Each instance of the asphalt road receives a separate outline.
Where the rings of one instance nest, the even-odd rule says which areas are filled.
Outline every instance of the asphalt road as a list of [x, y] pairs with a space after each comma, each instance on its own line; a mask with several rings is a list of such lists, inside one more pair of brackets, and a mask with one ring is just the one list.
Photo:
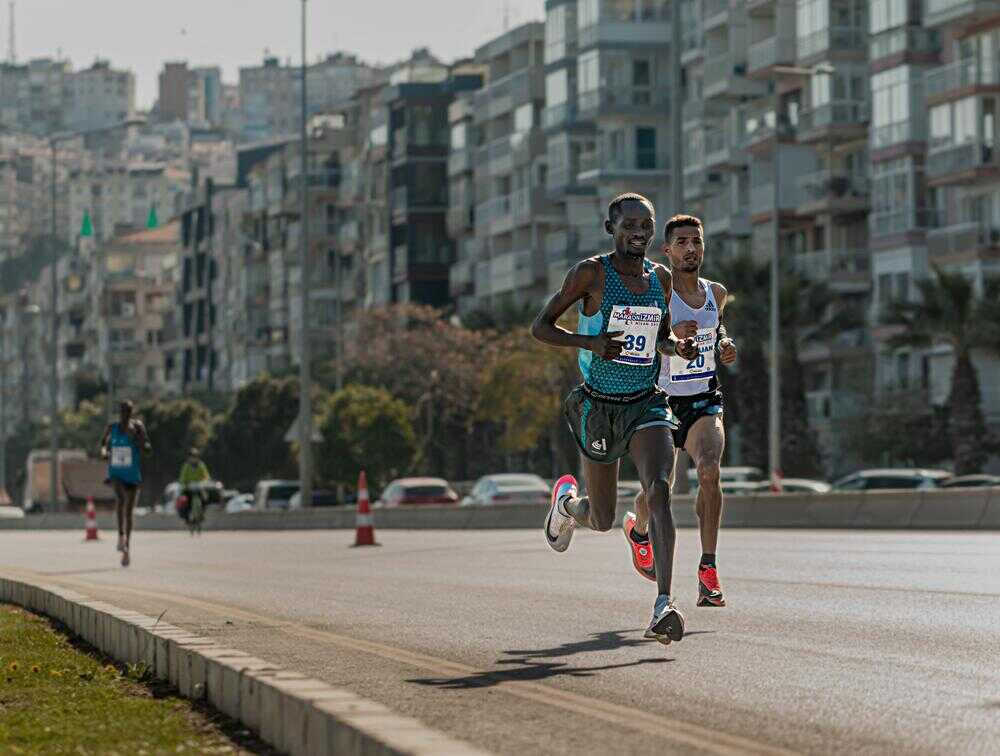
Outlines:
[[667, 648], [641, 638], [656, 589], [631, 571], [622, 534], [578, 534], [567, 554], [549, 552], [539, 531], [382, 531], [380, 548], [352, 549], [349, 531], [211, 533], [195, 540], [185, 534], [140, 532], [135, 538], [132, 568], [117, 568], [112, 538], [85, 544], [76, 532], [0, 532], [0, 572], [43, 575], [92, 596], [172, 622], [380, 702], [461, 739], [503, 754], [712, 753], [999, 753], [1000, 749], [1000, 534], [832, 531], [731, 531], [723, 534], [719, 568], [730, 605], [724, 609], [694, 608], [697, 532], [683, 529], [679, 538], [675, 593], [688, 618], [688, 636]]

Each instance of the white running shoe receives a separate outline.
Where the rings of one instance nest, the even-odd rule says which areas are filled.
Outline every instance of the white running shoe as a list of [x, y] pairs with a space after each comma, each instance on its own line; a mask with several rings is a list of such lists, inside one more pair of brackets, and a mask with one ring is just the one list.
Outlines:
[[546, 541], [551, 548], [558, 552], [564, 552], [568, 547], [572, 539], [576, 524], [575, 520], [560, 509], [559, 503], [563, 498], [575, 496], [578, 490], [577, 480], [571, 475], [565, 475], [558, 480], [553, 487], [551, 503], [544, 525], [544, 530]]
[[645, 638], [655, 639], [665, 645], [675, 641], [682, 640], [685, 628], [685, 621], [683, 616], [675, 606], [669, 596], [660, 594], [657, 598], [654, 607], [652, 619], [649, 626], [644, 635]]

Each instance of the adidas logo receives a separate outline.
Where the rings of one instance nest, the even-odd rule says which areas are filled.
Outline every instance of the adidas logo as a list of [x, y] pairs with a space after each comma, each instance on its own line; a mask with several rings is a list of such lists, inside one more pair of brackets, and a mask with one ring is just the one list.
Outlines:
[[598, 454], [607, 454], [607, 444], [606, 439], [602, 439], [595, 441], [590, 445], [593, 451]]
[[710, 300], [709, 302], [707, 302], [705, 307], [706, 311], [716, 311], [716, 307], [714, 305]]

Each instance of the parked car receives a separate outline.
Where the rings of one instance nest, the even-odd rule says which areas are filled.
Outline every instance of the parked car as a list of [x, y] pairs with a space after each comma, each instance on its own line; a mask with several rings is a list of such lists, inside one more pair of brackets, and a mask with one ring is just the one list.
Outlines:
[[[328, 490], [314, 490], [312, 493], [312, 507], [335, 506], [339, 504], [337, 497], [336, 491]], [[301, 498], [300, 491], [296, 491], [290, 499], [290, 509], [297, 509], [301, 508]]]
[[254, 507], [258, 510], [290, 510], [290, 502], [293, 495], [299, 491], [299, 481], [287, 480], [262, 480], [256, 484], [254, 496]]
[[[789, 493], [815, 493], [819, 494], [831, 492], [832, 487], [829, 483], [817, 480], [793, 478], [786, 478], [781, 481], [782, 492]], [[761, 485], [764, 491], [770, 490], [770, 484], [764, 481]]]
[[233, 514], [246, 511], [250, 511], [254, 509], [254, 498], [252, 494], [239, 494], [230, 498], [223, 507], [226, 514]]
[[551, 494], [550, 486], [541, 477], [531, 474], [496, 474], [482, 477], [475, 484], [469, 494], [461, 502], [461, 506], [487, 506], [500, 503], [507, 504], [533, 504], [548, 505]]
[[4, 505], [0, 507], [0, 519], [22, 519], [25, 517], [25, 513], [23, 509], [16, 506]]
[[942, 488], [958, 488], [981, 487], [1000, 486], [1000, 476], [981, 474], [957, 476], [946, 479], [938, 485]]
[[459, 500], [458, 496], [445, 479], [425, 477], [418, 478], [403, 478], [392, 481], [384, 490], [380, 498], [373, 506], [380, 507], [392, 507], [404, 505], [442, 505], [457, 504]]
[[951, 473], [943, 470], [917, 468], [919, 469], [874, 469], [858, 471], [840, 479], [833, 484], [834, 490], [843, 491], [874, 490], [905, 489], [929, 489], [938, 487], [942, 481], [952, 477]]

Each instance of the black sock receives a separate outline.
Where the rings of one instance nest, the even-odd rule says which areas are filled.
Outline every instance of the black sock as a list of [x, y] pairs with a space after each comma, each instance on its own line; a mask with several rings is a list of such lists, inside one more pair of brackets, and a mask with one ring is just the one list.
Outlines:
[[648, 532], [641, 534], [634, 528], [630, 531], [630, 538], [636, 543], [642, 545], [647, 544], [649, 540]]
[[716, 557], [715, 553], [703, 553], [701, 558], [700, 565], [703, 566], [716, 567]]

